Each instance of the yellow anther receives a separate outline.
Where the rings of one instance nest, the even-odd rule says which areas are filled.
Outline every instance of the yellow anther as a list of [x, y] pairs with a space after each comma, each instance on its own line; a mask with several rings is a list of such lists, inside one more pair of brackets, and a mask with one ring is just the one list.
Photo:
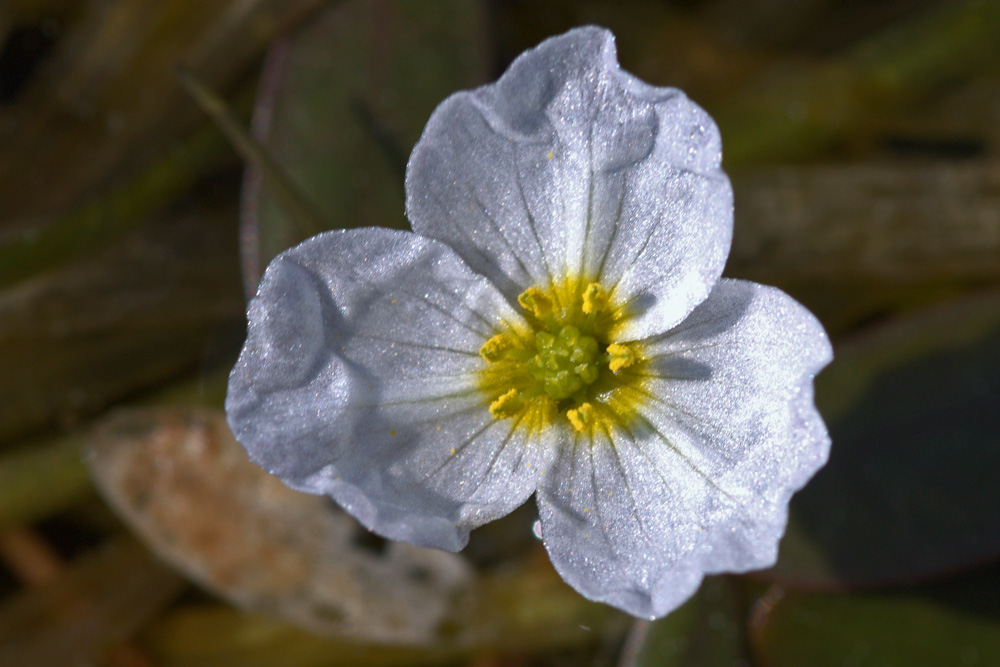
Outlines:
[[615, 343], [607, 346], [607, 352], [609, 356], [609, 367], [612, 372], [616, 374], [622, 369], [630, 366], [637, 361], [637, 356], [634, 350], [630, 346]]
[[518, 298], [518, 303], [526, 310], [530, 312], [539, 319], [546, 319], [552, 314], [553, 308], [553, 303], [550, 297], [542, 290], [536, 286], [532, 286], [520, 294]]
[[566, 414], [568, 420], [572, 425], [576, 431], [582, 433], [588, 430], [593, 423], [595, 418], [595, 411], [592, 405], [588, 402], [584, 402], [577, 408], [568, 410]]
[[599, 313], [605, 310], [608, 305], [608, 297], [601, 285], [595, 282], [590, 282], [583, 293], [582, 302], [582, 312], [585, 314]]
[[488, 362], [496, 362], [502, 359], [507, 351], [513, 346], [511, 339], [507, 336], [503, 334], [497, 334], [486, 341], [482, 346], [479, 352], [481, 357]]
[[519, 413], [524, 407], [524, 403], [517, 390], [512, 388], [492, 402], [489, 408], [490, 415], [496, 419], [511, 417]]

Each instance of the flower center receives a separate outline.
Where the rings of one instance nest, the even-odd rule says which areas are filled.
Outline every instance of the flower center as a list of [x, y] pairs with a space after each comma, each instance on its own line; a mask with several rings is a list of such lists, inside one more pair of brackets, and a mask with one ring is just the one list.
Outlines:
[[514, 419], [530, 428], [544, 427], [563, 420], [579, 433], [590, 432], [598, 423], [618, 420], [630, 403], [621, 399], [630, 391], [634, 394], [637, 367], [642, 362], [635, 344], [615, 343], [613, 333], [622, 316], [622, 309], [614, 306], [598, 282], [568, 279], [549, 288], [530, 287], [517, 298], [531, 329], [526, 331], [506, 330], [488, 339], [479, 352], [487, 364], [483, 371], [480, 384], [489, 401], [489, 413], [496, 419]]
[[594, 337], [581, 334], [577, 327], [570, 325], [562, 326], [557, 335], [544, 331], [536, 332], [535, 337], [536, 354], [527, 363], [533, 377], [543, 386], [546, 393], [554, 399], [560, 400], [579, 395], [584, 386], [593, 384], [598, 378], [599, 370], [596, 361], [598, 354], [598, 343]]

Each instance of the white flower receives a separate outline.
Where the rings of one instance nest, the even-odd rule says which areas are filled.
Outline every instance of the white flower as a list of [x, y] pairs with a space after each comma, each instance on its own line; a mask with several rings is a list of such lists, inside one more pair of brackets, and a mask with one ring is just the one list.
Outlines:
[[813, 403], [812, 378], [832, 358], [828, 339], [812, 315], [782, 292], [762, 285], [720, 278], [732, 235], [732, 197], [714, 121], [676, 89], [651, 87], [619, 69], [610, 32], [584, 27], [551, 39], [520, 56], [497, 83], [447, 98], [434, 112], [407, 165], [407, 210], [415, 233], [373, 228], [322, 233], [273, 260], [250, 307], [248, 339], [230, 379], [227, 410], [231, 427], [255, 461], [301, 491], [329, 495], [371, 530], [391, 539], [450, 550], [462, 549], [471, 529], [505, 515], [536, 495], [544, 544], [562, 577], [584, 595], [647, 618], [664, 615], [690, 596], [706, 573], [746, 571], [771, 565], [785, 524], [788, 500], [826, 460], [830, 440]]

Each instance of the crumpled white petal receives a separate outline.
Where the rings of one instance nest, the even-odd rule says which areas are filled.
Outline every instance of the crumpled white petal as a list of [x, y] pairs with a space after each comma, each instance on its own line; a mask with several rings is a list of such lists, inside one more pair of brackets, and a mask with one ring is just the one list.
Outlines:
[[375, 229], [323, 233], [282, 254], [269, 267], [249, 310], [248, 340], [231, 376], [226, 408], [231, 428], [255, 461], [300, 490], [331, 495], [366, 526], [390, 538], [456, 551], [466, 544], [469, 529], [507, 514], [530, 496], [554, 448], [542, 438], [529, 441], [511, 420], [494, 420], [484, 408], [474, 371], [483, 364], [477, 351], [504, 321], [518, 323], [519, 317], [488, 282], [471, 272], [447, 246], [410, 233]]
[[594, 27], [573, 30], [521, 55], [495, 84], [448, 97], [434, 112], [410, 159], [407, 172], [407, 211], [415, 232], [449, 243], [473, 269], [489, 278], [512, 301], [530, 285], [545, 285], [570, 275], [584, 275], [616, 287], [616, 299], [630, 303], [633, 311], [625, 336], [638, 339], [677, 323], [705, 298], [722, 271], [731, 240], [732, 196], [728, 179], [720, 169], [721, 145], [716, 126], [708, 115], [676, 89], [650, 87], [618, 67], [612, 34]]
[[[812, 378], [831, 359], [831, 349], [823, 329], [810, 313], [777, 289], [720, 278], [732, 235], [732, 192], [721, 166], [720, 136], [711, 118], [676, 89], [649, 86], [618, 68], [612, 34], [591, 26], [553, 38], [520, 56], [495, 84], [449, 97], [433, 114], [406, 168], [407, 212], [417, 234], [370, 229], [324, 233], [279, 256], [269, 267], [249, 311], [248, 341], [231, 376], [226, 408], [232, 430], [254, 459], [297, 489], [330, 495], [369, 528], [389, 538], [452, 550], [463, 547], [470, 529], [506, 514], [537, 492], [544, 542], [560, 574], [584, 595], [647, 618], [663, 615], [684, 602], [707, 573], [748, 571], [774, 562], [790, 498], [826, 460], [830, 439], [813, 403]], [[584, 423], [580, 394], [552, 406], [559, 415], [548, 427], [518, 428], [517, 411], [489, 413], [496, 386], [485, 392], [481, 346], [497, 333], [522, 336], [528, 326], [515, 303], [523, 290], [581, 284], [596, 280], [604, 291], [582, 296], [581, 313], [610, 293], [616, 318], [602, 373], [617, 372], [610, 343], [627, 343], [628, 372], [585, 395], [594, 404], [629, 394], [620, 424], [613, 412]], [[533, 401], [544, 391], [513, 371], [521, 391]], [[532, 345], [514, 350], [530, 359]]]
[[830, 440], [812, 401], [812, 378], [832, 357], [826, 334], [811, 314], [779, 290], [743, 281], [721, 280], [707, 300], [675, 329], [645, 342], [652, 376], [638, 391], [648, 396], [634, 424], [566, 449], [538, 493], [543, 539], [561, 576], [588, 597], [612, 604], [640, 616], [658, 617], [677, 607], [696, 589], [704, 573], [748, 571], [773, 564], [785, 524], [788, 498], [826, 461]]

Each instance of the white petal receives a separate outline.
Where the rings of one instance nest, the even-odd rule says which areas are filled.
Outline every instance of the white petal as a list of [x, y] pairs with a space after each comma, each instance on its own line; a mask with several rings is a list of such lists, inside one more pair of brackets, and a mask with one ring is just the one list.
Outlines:
[[519, 317], [489, 282], [473, 273], [446, 245], [408, 233], [376, 229], [325, 232], [278, 256], [267, 270], [250, 310], [247, 343], [231, 376], [226, 408], [231, 428], [254, 460], [300, 490], [331, 495], [369, 528], [387, 537], [456, 551], [464, 545], [471, 528], [508, 513], [526, 500], [554, 449], [544, 440], [528, 442], [509, 420], [494, 420], [488, 413], [488, 400], [476, 387], [476, 373], [483, 363], [477, 350], [505, 322], [517, 323]]
[[710, 468], [714, 481], [726, 489], [745, 488], [753, 497], [775, 504], [784, 503], [826, 460], [830, 441], [812, 402], [812, 378], [833, 358], [826, 332], [811, 313], [778, 289], [749, 282], [725, 279], [719, 282], [708, 299], [674, 330], [645, 342], [651, 375], [646, 388], [652, 398], [643, 411], [652, 424], [678, 443], [691, 442], [690, 454]]
[[710, 522], [723, 523], [735, 512], [727, 498], [704, 483], [679, 455], [656, 443], [645, 430], [629, 434], [623, 431], [616, 434], [613, 445], [606, 436], [579, 443], [572, 452], [566, 450], [537, 493], [543, 540], [556, 569], [567, 582], [589, 599], [610, 604], [639, 617], [658, 617], [676, 608], [697, 589], [704, 572], [696, 560], [704, 553], [706, 539], [719, 537], [709, 530]]
[[826, 461], [830, 441], [812, 400], [812, 378], [832, 357], [824, 330], [806, 310], [778, 290], [746, 282], [722, 280], [707, 300], [673, 331], [647, 343], [653, 376], [643, 389], [649, 398], [632, 424], [565, 452], [538, 493], [543, 539], [560, 574], [587, 597], [612, 604], [638, 616], [660, 616], [679, 606], [697, 587], [705, 573], [753, 570], [773, 564], [786, 520], [788, 498]]
[[721, 171], [711, 174], [674, 170], [669, 167], [642, 169], [628, 175], [617, 225], [608, 225], [612, 230], [601, 266], [602, 282], [613, 290], [615, 300], [628, 305], [628, 317], [618, 334], [621, 340], [635, 340], [658, 334], [682, 321], [711, 291], [722, 272], [730, 247], [732, 228], [732, 195], [729, 181]]
[[[732, 209], [729, 182], [719, 168], [721, 152], [718, 133], [712, 120], [677, 89], [649, 87], [618, 68], [612, 34], [600, 28], [582, 28], [548, 40], [520, 56], [496, 84], [452, 96], [436, 109], [410, 159], [407, 175], [407, 211], [416, 232], [447, 242], [477, 271], [489, 277], [510, 300], [526, 287], [578, 273], [619, 285], [618, 297], [635, 305], [632, 329], [636, 338], [675, 324], [705, 297], [722, 270], [731, 235]], [[650, 288], [662, 284], [661, 298], [654, 302], [645, 296]]]

